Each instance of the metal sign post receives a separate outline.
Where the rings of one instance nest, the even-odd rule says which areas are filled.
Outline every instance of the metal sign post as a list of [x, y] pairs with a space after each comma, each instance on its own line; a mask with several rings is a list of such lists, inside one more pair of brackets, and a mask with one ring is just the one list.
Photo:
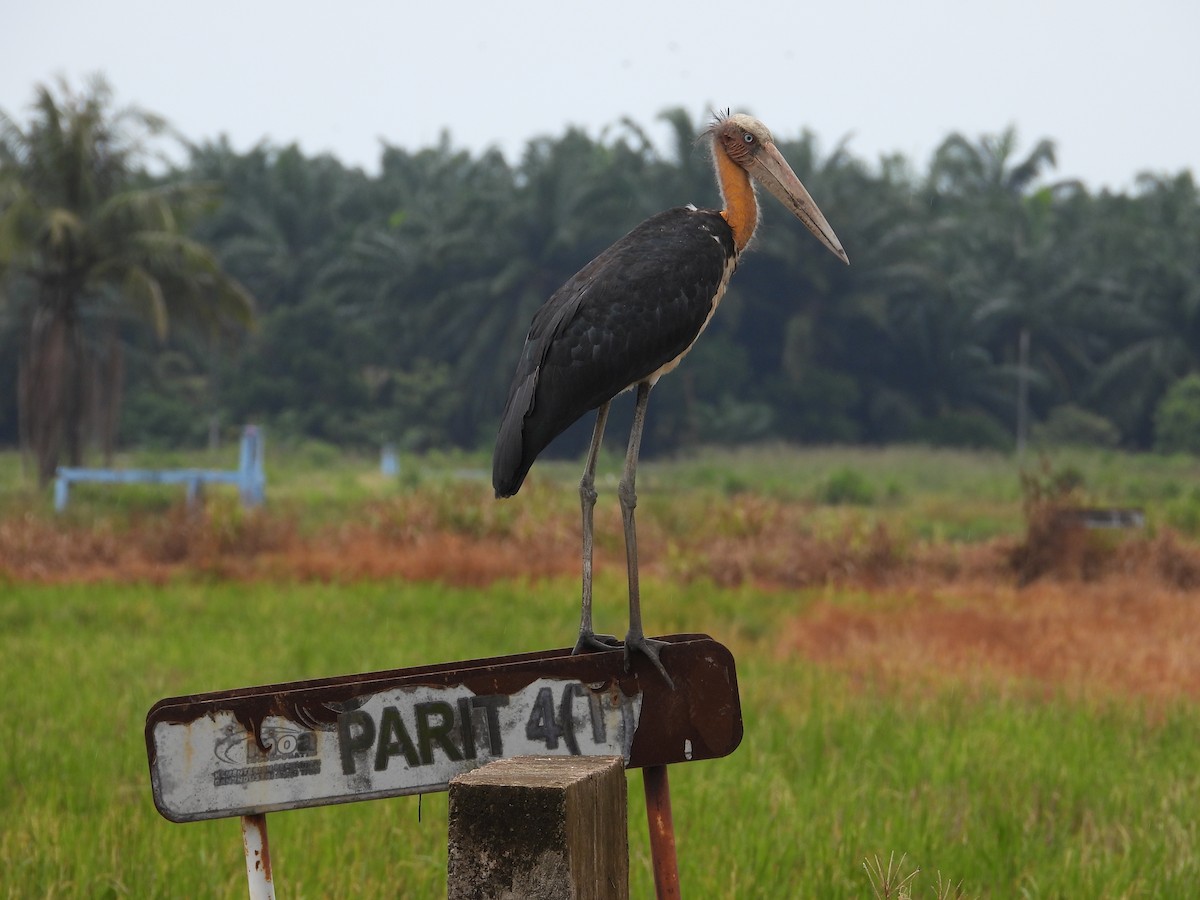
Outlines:
[[[738, 746], [743, 733], [733, 657], [726, 648], [704, 635], [667, 636], [662, 659], [676, 685], [673, 691], [647, 659], [635, 654], [628, 673], [621, 650], [573, 656], [567, 649], [163, 699], [148, 712], [145, 733], [154, 803], [162, 815], [175, 823], [242, 816], [252, 898], [274, 896], [264, 814], [275, 811], [446, 790], [451, 778], [497, 759], [526, 755], [620, 755], [628, 768], [645, 767], [647, 802], [669, 811], [665, 765], [726, 756]], [[657, 877], [662, 845], [652, 839]]]
[[658, 900], [679, 900], [680, 894], [677, 860], [667, 769], [666, 765], [647, 767], [643, 769], [643, 785], [646, 804], [654, 880]]
[[248, 879], [250, 900], [274, 900], [275, 895], [267, 835], [265, 814], [241, 816], [242, 832]]

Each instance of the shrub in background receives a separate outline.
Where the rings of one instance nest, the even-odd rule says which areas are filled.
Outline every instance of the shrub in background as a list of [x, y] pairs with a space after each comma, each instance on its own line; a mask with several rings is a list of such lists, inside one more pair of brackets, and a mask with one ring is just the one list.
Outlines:
[[876, 499], [876, 490], [872, 483], [859, 471], [852, 468], [846, 467], [833, 472], [818, 491], [818, 501], [830, 505], [871, 505]]
[[1200, 456], [1200, 374], [1192, 374], [1176, 382], [1164, 395], [1155, 412], [1155, 431], [1156, 449], [1165, 453], [1187, 453]]
[[1116, 426], [1104, 417], [1073, 404], [1064, 404], [1055, 407], [1051, 410], [1045, 422], [1034, 427], [1034, 438], [1037, 443], [1050, 446], [1116, 447], [1122, 437]]

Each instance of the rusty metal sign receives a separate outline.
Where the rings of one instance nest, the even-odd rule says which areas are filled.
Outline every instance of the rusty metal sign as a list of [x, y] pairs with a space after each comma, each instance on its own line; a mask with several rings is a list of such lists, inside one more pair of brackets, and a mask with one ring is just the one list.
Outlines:
[[673, 635], [661, 656], [676, 685], [673, 691], [647, 660], [636, 654], [627, 674], [621, 650], [574, 656], [566, 649], [165, 699], [149, 711], [145, 731], [154, 801], [161, 814], [172, 821], [185, 822], [444, 790], [453, 777], [496, 759], [522, 755], [622, 755], [628, 767], [656, 766], [726, 756], [741, 743], [742, 725], [734, 662], [728, 649], [704, 635]]

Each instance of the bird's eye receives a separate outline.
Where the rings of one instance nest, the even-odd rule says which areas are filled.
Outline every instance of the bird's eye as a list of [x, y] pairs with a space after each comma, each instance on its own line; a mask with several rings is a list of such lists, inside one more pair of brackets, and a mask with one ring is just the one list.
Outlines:
[[755, 139], [752, 133], [744, 132], [743, 137], [745, 143], [750, 144], [754, 143]]

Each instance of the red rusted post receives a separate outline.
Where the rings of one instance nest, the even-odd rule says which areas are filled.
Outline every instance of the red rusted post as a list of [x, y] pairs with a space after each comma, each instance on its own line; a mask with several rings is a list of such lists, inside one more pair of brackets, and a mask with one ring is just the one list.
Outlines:
[[677, 900], [681, 897], [679, 882], [675, 840], [671, 807], [667, 765], [656, 765], [643, 768], [643, 780], [648, 819], [652, 862], [657, 900]]
[[246, 862], [250, 900], [274, 900], [275, 896], [266, 825], [266, 814], [254, 814], [241, 817], [241, 822]]

